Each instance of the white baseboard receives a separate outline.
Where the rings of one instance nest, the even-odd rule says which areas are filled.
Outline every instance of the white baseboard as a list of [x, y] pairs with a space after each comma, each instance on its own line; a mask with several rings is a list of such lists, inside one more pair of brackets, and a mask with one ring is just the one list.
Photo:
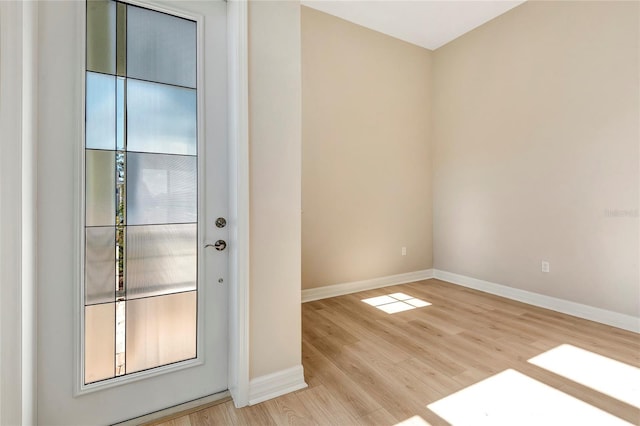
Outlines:
[[254, 405], [267, 400], [307, 387], [304, 377], [303, 368], [301, 364], [290, 368], [266, 375], [251, 379], [249, 385], [249, 405]]
[[433, 277], [440, 280], [518, 301], [570, 315], [616, 327], [630, 331], [640, 333], [640, 318], [557, 298], [514, 288], [441, 270], [433, 269]]
[[337, 284], [328, 286], [302, 290], [301, 295], [302, 299], [302, 303], [349, 294], [361, 291], [375, 289], [388, 286], [409, 283], [433, 278], [433, 269], [418, 271], [388, 276], [366, 280]]

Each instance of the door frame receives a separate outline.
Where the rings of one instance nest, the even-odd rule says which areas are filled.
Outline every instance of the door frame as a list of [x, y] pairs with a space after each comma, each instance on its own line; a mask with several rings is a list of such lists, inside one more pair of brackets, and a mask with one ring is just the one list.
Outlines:
[[[0, 388], [0, 424], [37, 424], [37, 313], [36, 298], [37, 282], [36, 255], [37, 251], [36, 214], [37, 193], [36, 178], [38, 88], [38, 6], [36, 2], [17, 2], [0, 2], [0, 79], [2, 120], [0, 124], [1, 147], [0, 187], [3, 195], [0, 205], [0, 278], [0, 291], [3, 296], [0, 300], [0, 375], [4, 378]], [[227, 4], [228, 67], [229, 193], [229, 358], [228, 378], [229, 390], [237, 407], [248, 405], [249, 371], [249, 150], [248, 127], [248, 4], [246, 0], [233, 0]]]
[[0, 424], [36, 424], [36, 369], [37, 363], [36, 340], [36, 198], [37, 78], [37, 3], [17, 2], [0, 2], [0, 109], [0, 187], [2, 194], [0, 206], [0, 294], [0, 375], [4, 379], [0, 383]]
[[227, 5], [228, 102], [229, 202], [229, 213], [231, 220], [229, 226], [230, 253], [229, 262], [230, 287], [229, 292], [229, 367], [229, 389], [236, 407], [246, 406], [249, 402], [249, 367], [250, 355], [249, 351], [250, 281], [250, 185], [249, 140], [249, 95], [248, 72], [248, 0], [228, 0]]

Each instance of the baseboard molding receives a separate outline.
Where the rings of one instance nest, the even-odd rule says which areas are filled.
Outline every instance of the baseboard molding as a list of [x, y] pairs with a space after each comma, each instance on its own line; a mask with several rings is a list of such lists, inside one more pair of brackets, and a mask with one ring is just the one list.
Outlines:
[[307, 387], [304, 377], [303, 368], [301, 364], [290, 368], [266, 375], [250, 380], [249, 387], [249, 405], [254, 405], [267, 400]]
[[433, 269], [433, 277], [437, 279], [514, 300], [566, 314], [616, 327], [630, 331], [640, 333], [640, 318], [557, 298], [514, 288], [474, 278], [445, 271]]
[[344, 295], [366, 290], [419, 281], [433, 278], [433, 269], [427, 269], [413, 272], [394, 275], [366, 280], [337, 284], [328, 286], [302, 290], [301, 295], [303, 303], [327, 298]]

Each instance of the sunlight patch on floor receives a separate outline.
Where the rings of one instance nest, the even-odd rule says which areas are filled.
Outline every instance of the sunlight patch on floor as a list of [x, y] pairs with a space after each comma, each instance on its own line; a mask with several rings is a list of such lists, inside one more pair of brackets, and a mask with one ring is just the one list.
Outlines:
[[426, 407], [454, 426], [476, 426], [489, 425], [493, 426], [558, 425], [630, 425], [630, 423], [516, 371], [509, 369], [459, 391], [429, 405]]
[[391, 314], [431, 305], [431, 303], [422, 300], [402, 293], [395, 293], [387, 295], [374, 297], [362, 300], [361, 301], [375, 307], [387, 313]]
[[528, 362], [609, 396], [636, 407], [640, 409], [640, 369], [618, 361], [568, 344], [563, 344], [528, 360]]

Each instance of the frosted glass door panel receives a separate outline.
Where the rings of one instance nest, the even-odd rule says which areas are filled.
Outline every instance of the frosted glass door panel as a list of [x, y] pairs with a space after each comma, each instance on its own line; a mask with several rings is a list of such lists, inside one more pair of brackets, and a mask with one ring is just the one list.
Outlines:
[[85, 307], [85, 382], [89, 383], [114, 377], [115, 373], [115, 303], [104, 304], [89, 306]]
[[[198, 142], [203, 135], [198, 135], [197, 38], [196, 22], [123, 1], [105, 0], [86, 0], [86, 45], [84, 143], [84, 230], [82, 299], [83, 307], [84, 384], [91, 383], [190, 359], [196, 358], [198, 280], [198, 211], [199, 195], [198, 168]], [[216, 118], [225, 117], [224, 56], [215, 56], [211, 62], [216, 70], [202, 68], [204, 78], [211, 83], [212, 130], [222, 142], [227, 129]], [[188, 2], [153, 2], [168, 8], [202, 8], [202, 15], [219, 19], [201, 34], [209, 34], [207, 45], [212, 49], [224, 39], [226, 8], [216, 2]], [[214, 185], [223, 186], [223, 178], [217, 177]]]
[[115, 224], [116, 209], [115, 206], [115, 151], [86, 150], [85, 166], [86, 179], [85, 186], [86, 208], [86, 226], [106, 226]]
[[181, 225], [128, 226], [127, 234], [127, 299], [161, 295], [192, 290], [196, 290], [197, 266], [197, 224]]
[[195, 22], [162, 13], [136, 7], [129, 6], [127, 20], [127, 71], [128, 77], [152, 81], [195, 88], [196, 84], [196, 26]]
[[127, 149], [130, 151], [193, 155], [196, 154], [197, 117], [195, 90], [129, 79], [127, 83]]
[[114, 150], [116, 146], [116, 78], [112, 76], [88, 72], [86, 74], [86, 137], [85, 144], [86, 148], [97, 149]]
[[197, 158], [189, 156], [127, 153], [127, 225], [172, 223], [189, 223], [197, 221]]
[[127, 373], [130, 373], [196, 357], [196, 313], [197, 299], [196, 292], [188, 292], [170, 295], [127, 301], [126, 324], [126, 359]]
[[115, 285], [116, 269], [115, 252], [114, 248], [115, 244], [115, 227], [93, 227], [86, 229], [85, 251], [85, 304], [88, 305], [115, 301]]
[[86, 52], [87, 70], [95, 71], [112, 74], [115, 73], [116, 61], [116, 4], [114, 1], [102, 0], [93, 0], [87, 2], [86, 16], [87, 22]]

